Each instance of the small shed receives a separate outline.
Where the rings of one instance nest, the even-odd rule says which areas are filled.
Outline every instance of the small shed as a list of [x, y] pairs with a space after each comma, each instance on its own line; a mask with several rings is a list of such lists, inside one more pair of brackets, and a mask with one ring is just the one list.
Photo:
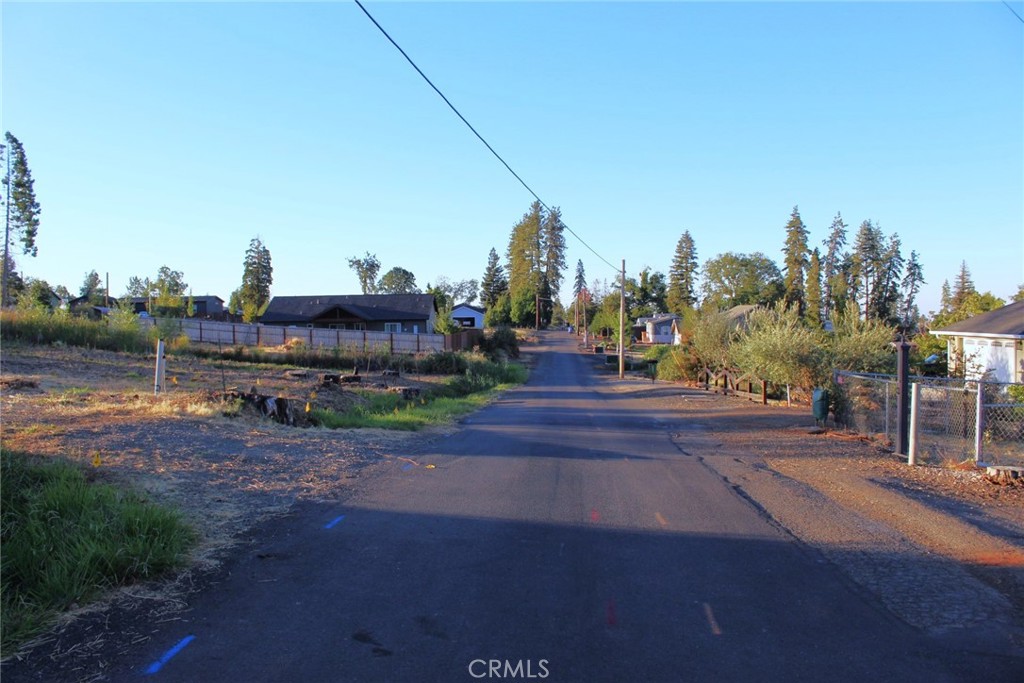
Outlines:
[[452, 310], [451, 317], [453, 321], [463, 329], [482, 329], [484, 326], [484, 309], [465, 303], [455, 306]]

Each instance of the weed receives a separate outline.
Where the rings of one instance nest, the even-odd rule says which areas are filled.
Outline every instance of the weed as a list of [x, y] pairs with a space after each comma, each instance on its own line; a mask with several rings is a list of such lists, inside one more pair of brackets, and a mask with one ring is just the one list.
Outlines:
[[62, 461], [41, 462], [26, 455], [5, 449], [0, 456], [0, 472], [4, 484], [0, 491], [3, 553], [0, 559], [0, 586], [3, 632], [0, 641], [4, 653], [44, 629], [59, 611], [87, 602], [102, 590], [148, 578], [180, 565], [196, 536], [176, 512], [156, 507], [138, 495], [106, 485], [87, 482], [81, 469]]

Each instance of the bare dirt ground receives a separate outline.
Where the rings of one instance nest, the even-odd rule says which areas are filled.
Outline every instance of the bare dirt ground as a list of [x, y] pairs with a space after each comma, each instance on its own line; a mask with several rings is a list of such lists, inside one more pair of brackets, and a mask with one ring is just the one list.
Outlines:
[[[78, 349], [7, 345], [0, 357], [0, 412], [4, 447], [48, 457], [63, 456], [85, 463], [97, 479], [142, 488], [156, 501], [178, 507], [200, 532], [202, 540], [190, 569], [161, 584], [123, 588], [98, 605], [70, 614], [25, 657], [46, 657], [63, 671], [96, 670], [95, 659], [134, 647], [146, 633], [118, 630], [116, 613], [145, 614], [151, 622], [175, 619], [194, 585], [215, 574], [234, 546], [246, 542], [246, 532], [267, 516], [284, 513], [296, 500], [336, 500], [344, 497], [356, 479], [372, 474], [375, 466], [398, 458], [413, 462], [424, 444], [458, 426], [413, 433], [287, 427], [250, 413], [228, 418], [210, 397], [232, 387], [302, 400], [325, 400], [317, 372], [291, 372], [281, 367], [169, 358], [167, 393], [153, 397], [153, 358]], [[699, 458], [786, 529], [841, 566], [861, 585], [881, 595], [884, 603], [906, 621], [931, 630], [985, 623], [1024, 625], [1024, 487], [992, 485], [977, 472], [931, 467], [909, 468], [894, 455], [868, 440], [833, 432], [812, 435], [809, 408], [766, 407], [677, 385], [631, 378], [619, 380], [608, 374], [604, 379], [614, 390], [629, 394], [643, 409], [669, 415], [681, 453]], [[432, 378], [369, 376], [362, 383], [424, 387]], [[940, 590], [925, 596], [890, 577], [908, 575], [908, 580]], [[977, 608], [960, 608], [965, 600]]]

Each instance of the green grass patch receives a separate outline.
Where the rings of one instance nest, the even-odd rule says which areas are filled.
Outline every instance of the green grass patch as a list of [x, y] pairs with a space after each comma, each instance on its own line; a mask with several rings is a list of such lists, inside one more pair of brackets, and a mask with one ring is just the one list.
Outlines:
[[324, 409], [312, 409], [309, 420], [315, 425], [331, 429], [354, 428], [376, 428], [406, 431], [415, 431], [431, 425], [447, 424], [459, 416], [472, 412], [487, 404], [494, 394], [511, 386], [499, 385], [491, 390], [457, 398], [443, 397], [432, 397], [421, 400], [404, 401], [399, 395], [374, 396], [369, 405], [357, 407], [343, 414]]
[[432, 425], [448, 423], [460, 416], [474, 411], [485, 405], [494, 394], [526, 381], [528, 371], [518, 364], [498, 364], [481, 361], [473, 363], [464, 374], [452, 378], [420, 399], [407, 400], [396, 394], [360, 392], [365, 400], [364, 404], [355, 406], [343, 414], [320, 408], [310, 411], [310, 420], [315, 425], [331, 429], [348, 428], [377, 428], [413, 431]]
[[4, 449], [0, 456], [0, 543], [0, 650], [4, 656], [19, 644], [44, 630], [57, 614], [74, 604], [83, 605], [106, 589], [149, 578], [181, 565], [196, 535], [177, 513], [154, 505], [138, 495], [108, 485], [89, 482], [80, 468], [62, 461], [43, 462], [26, 455]]

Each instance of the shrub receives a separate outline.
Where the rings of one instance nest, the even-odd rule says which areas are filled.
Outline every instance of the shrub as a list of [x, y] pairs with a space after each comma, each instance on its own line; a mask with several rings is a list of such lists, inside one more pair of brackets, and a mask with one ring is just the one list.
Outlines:
[[508, 327], [498, 327], [489, 334], [485, 334], [480, 343], [480, 351], [486, 355], [489, 360], [499, 362], [504, 358], [519, 358], [520, 352], [518, 338], [514, 330]]

